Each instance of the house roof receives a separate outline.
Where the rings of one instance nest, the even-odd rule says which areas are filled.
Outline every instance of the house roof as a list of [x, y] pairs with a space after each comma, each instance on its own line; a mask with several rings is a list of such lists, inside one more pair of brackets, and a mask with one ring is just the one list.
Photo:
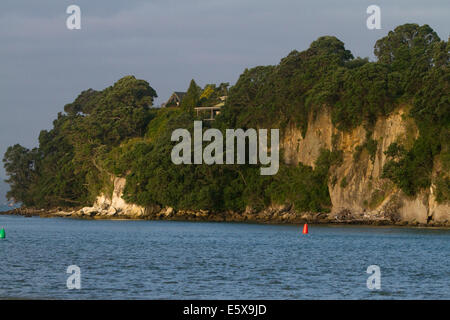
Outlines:
[[176, 92], [176, 91], [172, 93], [172, 94], [169, 98], [165, 104], [166, 105], [172, 105], [170, 104], [175, 103], [176, 105], [180, 105], [179, 104], [183, 98], [186, 94], [186, 92]]
[[186, 94], [186, 92], [174, 92], [174, 94], [176, 94], [181, 101]]

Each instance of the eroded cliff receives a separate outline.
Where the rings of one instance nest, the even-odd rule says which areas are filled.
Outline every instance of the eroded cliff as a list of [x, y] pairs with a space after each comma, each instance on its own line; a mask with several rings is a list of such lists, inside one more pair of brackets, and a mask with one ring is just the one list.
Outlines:
[[[383, 168], [387, 160], [386, 152], [391, 144], [396, 142], [408, 148], [419, 135], [419, 131], [413, 119], [408, 116], [408, 107], [404, 105], [387, 117], [379, 117], [372, 130], [367, 130], [361, 125], [350, 131], [341, 131], [333, 126], [330, 111], [326, 109], [314, 117], [311, 115], [306, 133], [303, 138], [300, 130], [293, 125], [289, 127], [284, 136], [282, 142], [286, 163], [293, 164], [300, 162], [313, 167], [322, 147], [331, 151], [342, 151], [342, 163], [330, 169], [330, 177], [328, 185], [332, 204], [332, 210], [331, 214], [338, 218], [347, 216], [372, 218], [383, 217], [396, 221], [418, 222], [424, 224], [432, 222], [447, 224], [450, 219], [450, 207], [448, 203], [437, 203], [435, 195], [436, 186], [432, 183], [428, 190], [424, 190], [414, 197], [407, 196], [389, 180], [382, 178]], [[376, 146], [371, 153], [364, 146], [370, 138]], [[439, 161], [435, 161], [433, 176], [439, 169]]]
[[[169, 207], [162, 208], [158, 206], [149, 208], [128, 203], [122, 198], [126, 182], [126, 178], [110, 177], [113, 188], [112, 194], [103, 194], [98, 197], [93, 207], [81, 209], [77, 214], [101, 217], [156, 218], [161, 219], [184, 219], [229, 221], [296, 222], [310, 221], [317, 222], [354, 222], [369, 223], [373, 222], [418, 224], [423, 225], [448, 225], [450, 220], [450, 203], [440, 203], [436, 200], [434, 184], [413, 197], [405, 195], [391, 180], [382, 177], [383, 168], [387, 161], [386, 152], [391, 144], [395, 142], [409, 148], [420, 133], [414, 121], [408, 114], [408, 106], [402, 106], [387, 117], [380, 117], [370, 130], [360, 126], [350, 131], [342, 131], [334, 126], [329, 109], [324, 108], [322, 112], [310, 116], [307, 130], [304, 136], [299, 128], [294, 125], [288, 126], [281, 138], [281, 147], [284, 161], [290, 165], [302, 164], [314, 167], [322, 149], [341, 152], [343, 161], [331, 167], [328, 185], [332, 206], [331, 212], [327, 214], [319, 214], [311, 212], [299, 212], [291, 205], [273, 205], [261, 211], [256, 212], [250, 208], [240, 213], [230, 212], [213, 214], [207, 211], [177, 211]], [[441, 170], [439, 161], [435, 161], [433, 176]], [[372, 148], [367, 147], [368, 140], [372, 141]]]

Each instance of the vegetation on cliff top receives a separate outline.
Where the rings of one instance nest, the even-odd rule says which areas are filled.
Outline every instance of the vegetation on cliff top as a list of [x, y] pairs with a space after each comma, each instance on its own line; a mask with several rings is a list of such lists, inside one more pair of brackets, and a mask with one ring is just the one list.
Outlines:
[[[85, 90], [58, 115], [51, 130], [40, 132], [39, 147], [29, 150], [19, 145], [9, 147], [3, 159], [11, 188], [8, 197], [29, 206], [44, 207], [90, 205], [101, 191], [107, 192], [112, 174], [128, 178], [123, 197], [128, 201], [145, 206], [155, 205], [168, 206], [182, 209], [243, 210], [248, 206], [258, 209], [273, 204], [293, 204], [298, 211], [328, 211], [331, 205], [328, 186], [330, 168], [341, 161], [341, 153], [323, 150], [313, 169], [300, 163], [296, 166], [282, 165], [276, 176], [259, 176], [259, 167], [252, 165], [205, 165], [175, 166], [169, 158], [173, 144], [169, 139], [174, 128], [192, 128], [194, 118], [193, 105], [209, 105], [227, 92], [228, 97], [225, 107], [214, 123], [204, 124], [205, 128], [212, 125], [222, 130], [226, 128], [255, 128], [284, 127], [293, 123], [306, 132], [310, 114], [320, 112], [322, 108], [330, 108], [334, 124], [342, 130], [350, 130], [362, 124], [370, 131], [378, 117], [387, 115], [401, 103], [412, 104], [411, 113], [421, 133], [411, 146], [392, 145], [387, 152], [389, 160], [384, 169], [384, 177], [390, 179], [408, 195], [413, 195], [432, 184], [434, 163], [440, 161], [439, 172], [434, 176], [438, 201], [450, 200], [450, 147], [449, 42], [442, 41], [428, 25], [404, 24], [376, 42], [375, 48], [376, 62], [354, 57], [337, 38], [328, 36], [319, 38], [304, 52], [293, 51], [276, 66], [261, 66], [245, 70], [235, 85], [228, 90], [228, 84], [208, 85], [202, 89], [192, 79], [187, 93], [179, 108], [151, 108], [156, 92], [146, 81], [127, 76], [102, 91]], [[376, 142], [369, 137], [359, 149], [366, 148], [373, 158], [377, 147]]]

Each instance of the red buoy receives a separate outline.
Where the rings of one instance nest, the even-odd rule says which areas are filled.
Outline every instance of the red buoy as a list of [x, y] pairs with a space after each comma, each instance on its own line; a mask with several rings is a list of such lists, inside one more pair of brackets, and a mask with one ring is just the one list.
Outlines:
[[305, 222], [303, 229], [303, 234], [308, 234], [308, 226]]

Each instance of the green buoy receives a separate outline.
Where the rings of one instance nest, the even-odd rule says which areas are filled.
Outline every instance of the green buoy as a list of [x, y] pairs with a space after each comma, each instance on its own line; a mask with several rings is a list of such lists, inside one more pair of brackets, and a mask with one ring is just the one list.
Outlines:
[[0, 239], [4, 239], [6, 236], [4, 228], [0, 229]]

